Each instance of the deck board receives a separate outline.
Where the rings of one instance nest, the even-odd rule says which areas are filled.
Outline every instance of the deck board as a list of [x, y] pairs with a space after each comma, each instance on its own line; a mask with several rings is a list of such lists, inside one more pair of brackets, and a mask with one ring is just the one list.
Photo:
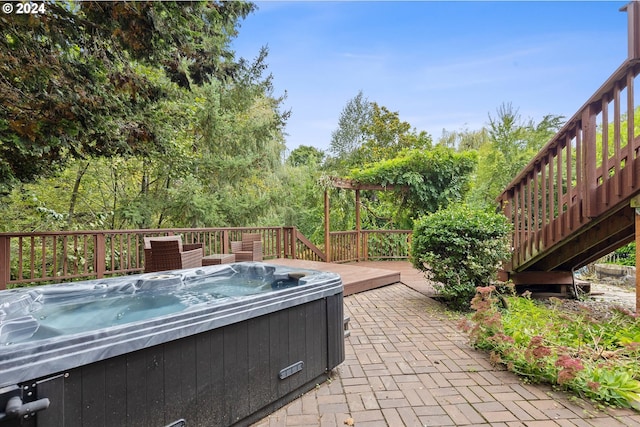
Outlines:
[[307, 269], [325, 271], [337, 273], [341, 276], [343, 283], [345, 296], [396, 283], [401, 282], [400, 272], [391, 270], [370, 267], [360, 264], [341, 264], [291, 259], [279, 258], [266, 261], [269, 263], [295, 268]]

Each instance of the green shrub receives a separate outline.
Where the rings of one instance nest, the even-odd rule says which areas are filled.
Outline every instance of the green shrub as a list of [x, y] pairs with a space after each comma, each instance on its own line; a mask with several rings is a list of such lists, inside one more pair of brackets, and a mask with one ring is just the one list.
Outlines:
[[476, 287], [489, 285], [495, 278], [500, 262], [510, 254], [509, 239], [510, 225], [504, 215], [472, 208], [465, 205], [454, 205], [421, 218], [415, 222], [412, 240], [411, 261], [415, 267], [425, 272], [428, 277], [436, 282], [435, 286], [447, 305], [457, 310], [468, 310], [470, 302], [475, 294]]
[[635, 266], [635, 260], [636, 245], [634, 241], [624, 246], [615, 250], [613, 256], [609, 258], [611, 259], [610, 263], [627, 266]]

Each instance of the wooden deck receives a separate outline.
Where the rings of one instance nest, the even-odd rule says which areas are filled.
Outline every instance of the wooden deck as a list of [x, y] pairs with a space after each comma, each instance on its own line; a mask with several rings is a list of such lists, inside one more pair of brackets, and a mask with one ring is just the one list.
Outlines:
[[291, 259], [279, 258], [266, 261], [271, 264], [275, 264], [295, 268], [307, 269], [325, 271], [336, 273], [340, 275], [342, 279], [344, 287], [344, 296], [396, 283], [401, 282], [401, 275], [400, 271], [391, 269], [375, 268], [369, 266], [365, 263], [342, 264], [300, 260], [296, 259]]

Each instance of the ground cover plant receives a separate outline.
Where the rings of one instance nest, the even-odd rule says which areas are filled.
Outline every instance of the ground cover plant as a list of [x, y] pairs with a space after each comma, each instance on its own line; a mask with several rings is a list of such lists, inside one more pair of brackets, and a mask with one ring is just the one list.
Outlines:
[[586, 306], [576, 313], [564, 310], [562, 300], [551, 298], [549, 305], [533, 299], [528, 294], [523, 297], [498, 295], [494, 286], [478, 287], [471, 304], [475, 312], [462, 320], [460, 327], [468, 332], [472, 346], [490, 352], [492, 362], [505, 365], [509, 370], [533, 382], [545, 382], [607, 406], [628, 407], [640, 411], [640, 371], [637, 366], [640, 355], [640, 317], [622, 308], [614, 308], [605, 316], [595, 316]]

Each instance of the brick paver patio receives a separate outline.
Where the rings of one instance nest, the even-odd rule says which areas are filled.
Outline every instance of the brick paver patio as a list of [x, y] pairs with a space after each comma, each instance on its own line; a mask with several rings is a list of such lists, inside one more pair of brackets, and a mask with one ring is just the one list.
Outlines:
[[424, 295], [426, 287], [403, 280], [412, 286], [401, 283], [345, 297], [345, 314], [350, 316], [350, 336], [346, 340], [346, 360], [333, 372], [330, 380], [255, 424], [256, 427], [279, 426], [456, 426], [525, 426], [536, 427], [559, 426], [640, 426], [640, 413], [624, 409], [598, 409], [589, 403], [565, 393], [553, 391], [550, 386], [525, 384], [514, 374], [490, 365], [487, 354], [470, 348], [466, 335], [456, 328], [456, 315], [447, 313], [439, 303]]

